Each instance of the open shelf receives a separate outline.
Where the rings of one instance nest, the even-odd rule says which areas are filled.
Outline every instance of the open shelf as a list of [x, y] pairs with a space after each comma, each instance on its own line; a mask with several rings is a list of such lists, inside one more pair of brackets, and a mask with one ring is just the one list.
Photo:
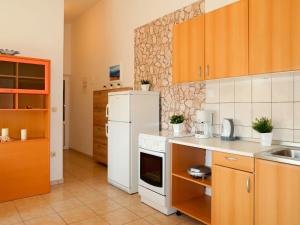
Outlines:
[[206, 195], [206, 189], [211, 189], [212, 187], [211, 177], [204, 179], [196, 179], [190, 176], [187, 171], [190, 167], [205, 165], [206, 150], [197, 148], [174, 144], [172, 146], [172, 207], [185, 214], [205, 224], [210, 225], [211, 223], [211, 197]]
[[0, 142], [0, 144], [8, 144], [20, 142], [21, 143], [29, 142], [42, 141], [48, 141], [50, 140], [46, 137], [45, 137], [29, 138], [31, 137], [28, 138], [24, 141], [20, 140], [22, 139], [18, 139], [10, 138], [12, 139], [6, 142]]
[[196, 179], [192, 177], [185, 171], [180, 171], [182, 172], [173, 172], [172, 175], [178, 178], [186, 180], [205, 187], [211, 188], [211, 177], [205, 178], [207, 179], [201, 179], [203, 178]]
[[211, 223], [211, 197], [206, 195], [202, 195], [202, 196], [188, 200], [177, 203], [173, 203], [173, 207], [179, 210], [183, 213], [205, 224], [210, 225]]

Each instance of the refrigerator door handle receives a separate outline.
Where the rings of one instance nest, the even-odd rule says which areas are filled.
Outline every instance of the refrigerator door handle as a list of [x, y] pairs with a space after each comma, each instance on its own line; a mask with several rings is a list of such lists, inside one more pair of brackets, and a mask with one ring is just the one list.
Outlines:
[[106, 116], [108, 119], [109, 115], [109, 105], [107, 103], [106, 108]]
[[105, 126], [105, 130], [106, 136], [108, 139], [108, 124], [106, 122]]

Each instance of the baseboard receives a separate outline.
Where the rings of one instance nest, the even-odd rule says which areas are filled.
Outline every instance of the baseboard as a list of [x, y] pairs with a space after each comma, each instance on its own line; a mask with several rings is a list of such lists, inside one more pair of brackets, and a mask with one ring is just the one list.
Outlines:
[[50, 182], [51, 186], [54, 185], [63, 184], [64, 183], [64, 179], [60, 179], [58, 180], [54, 180]]

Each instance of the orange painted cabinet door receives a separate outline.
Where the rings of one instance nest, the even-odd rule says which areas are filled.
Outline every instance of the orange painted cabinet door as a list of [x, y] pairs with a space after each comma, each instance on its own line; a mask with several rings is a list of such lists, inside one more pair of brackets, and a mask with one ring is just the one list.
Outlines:
[[173, 84], [191, 82], [203, 80], [204, 78], [204, 15], [201, 15], [180, 24], [175, 25], [173, 31]]
[[238, 2], [227, 6], [208, 13], [205, 15], [205, 79], [214, 79], [239, 76], [248, 75], [248, 0], [241, 0]]
[[220, 166], [213, 165], [212, 176], [212, 186], [213, 190], [212, 195], [212, 225], [253, 225], [254, 211], [254, 177], [252, 173], [245, 172]]
[[256, 170], [255, 193], [255, 225], [299, 225], [300, 223], [300, 167], [263, 160], [256, 160], [255, 166]]
[[300, 70], [300, 0], [250, 0], [249, 9], [250, 16], [249, 23], [250, 25], [249, 29], [250, 33], [249, 44], [249, 70], [250, 74], [254, 74], [274, 72], [294, 70]]

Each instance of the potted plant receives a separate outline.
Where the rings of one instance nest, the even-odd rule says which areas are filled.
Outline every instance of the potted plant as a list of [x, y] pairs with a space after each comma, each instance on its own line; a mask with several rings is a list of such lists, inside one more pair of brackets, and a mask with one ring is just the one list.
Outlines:
[[183, 131], [183, 127], [184, 117], [183, 115], [174, 115], [170, 118], [170, 122], [173, 126], [173, 129], [174, 133], [178, 133], [177, 134], [182, 132]]
[[141, 87], [142, 91], [149, 91], [150, 87], [150, 83], [149, 80], [141, 80]]
[[261, 136], [261, 144], [264, 146], [271, 146], [272, 142], [273, 133], [272, 132], [273, 128], [272, 124], [272, 120], [265, 117], [261, 117], [263, 118], [256, 118], [252, 125], [252, 128], [258, 132]]

